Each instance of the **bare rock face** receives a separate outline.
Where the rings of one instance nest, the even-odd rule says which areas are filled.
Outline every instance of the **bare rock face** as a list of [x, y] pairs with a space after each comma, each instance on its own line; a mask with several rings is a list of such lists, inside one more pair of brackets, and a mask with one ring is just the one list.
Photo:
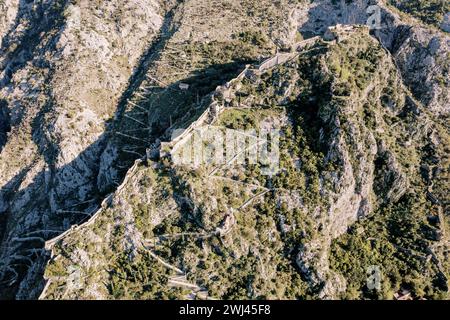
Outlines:
[[[212, 11], [200, 1], [190, 1], [186, 4], [179, 4], [185, 15], [170, 11], [177, 2], [145, 0], [104, 2], [93, 7], [89, 1], [44, 1], [22, 2], [6, 1], [7, 11], [2, 11], [1, 20], [2, 52], [0, 60], [2, 109], [2, 151], [0, 157], [1, 207], [5, 225], [1, 230], [3, 239], [1, 257], [1, 278], [9, 285], [2, 294], [8, 297], [16, 296], [22, 298], [34, 296], [36, 292], [28, 292], [32, 279], [42, 268], [42, 258], [34, 265], [19, 272], [10, 267], [25, 248], [41, 248], [43, 241], [60, 233], [90, 216], [97, 208], [104, 194], [117, 186], [133, 160], [139, 152], [123, 160], [124, 138], [116, 135], [117, 129], [125, 132], [127, 124], [122, 121], [128, 102], [141, 84], [153, 60], [161, 58], [156, 51], [164, 49], [165, 41], [173, 35], [173, 45], [182, 45], [192, 34], [192, 18], [201, 10]], [[204, 40], [225, 42], [241, 33], [240, 20], [231, 19], [235, 24], [214, 25], [217, 31], [212, 33], [196, 31], [197, 43]], [[154, 75], [162, 80], [172, 78], [165, 69]], [[283, 33], [275, 27], [272, 34], [274, 39]], [[270, 12], [277, 13], [277, 8], [267, 2]], [[280, 14], [289, 15], [292, 10], [288, 8]], [[156, 117], [166, 108], [153, 111]], [[224, 4], [227, 11], [233, 12], [234, 8]], [[240, 13], [247, 9], [235, 4]], [[259, 20], [270, 13], [259, 13]], [[164, 66], [152, 65], [152, 71]], [[256, 40], [271, 41], [267, 36]], [[189, 8], [198, 8], [194, 13]], [[171, 59], [168, 54], [164, 59]]]
[[[61, 282], [61, 272], [78, 263], [76, 249], [86, 239], [109, 257], [113, 243], [118, 242], [117, 248], [136, 263], [150, 253], [156, 260], [144, 264], [153, 270], [162, 265], [177, 272], [216, 298], [245, 297], [293, 298], [305, 285], [316, 298], [326, 299], [335, 298], [347, 289], [347, 279], [330, 266], [330, 247], [333, 240], [346, 233], [353, 224], [373, 215], [376, 209], [398, 202], [410, 188], [410, 177], [416, 177], [414, 166], [406, 164], [405, 151], [417, 156], [416, 144], [424, 135], [417, 136], [404, 151], [398, 149], [396, 142], [407, 144], [404, 135], [413, 136], [415, 122], [422, 116], [421, 110], [403, 83], [391, 54], [363, 27], [338, 27], [339, 41], [320, 42], [305, 52], [320, 51], [317, 55], [295, 58], [266, 72], [254, 73], [237, 84], [230, 85], [230, 91], [239, 90], [243, 109], [231, 108], [218, 118], [219, 123], [239, 127], [239, 113], [250, 107], [249, 115], [255, 124], [261, 111], [257, 106], [263, 103], [283, 102], [288, 114], [271, 109], [263, 123], [279, 123], [290, 147], [284, 150], [288, 156], [283, 160], [281, 174], [264, 181], [241, 166], [215, 169], [205, 164], [195, 171], [166, 159], [135, 165], [117, 194], [111, 208], [102, 210], [92, 221], [52, 244], [54, 257], [46, 270], [47, 287], [41, 298], [92, 297], [90, 287], [95, 283], [106, 281], [109, 285], [101, 289], [101, 298], [124, 297], [119, 289], [106, 289], [114, 284], [114, 288], [132, 287], [130, 296], [139, 298], [146, 293], [141, 283], [128, 283], [132, 278], [118, 261], [96, 257], [95, 251], [89, 252], [89, 264], [114, 265], [125, 274], [126, 280], [111, 283], [107, 275], [91, 275], [87, 267], [81, 270], [88, 280], [85, 289], [76, 291]], [[180, 298], [184, 297], [160, 281], [153, 284], [157, 294], [168, 293]], [[295, 122], [310, 133], [291, 137]], [[274, 288], [273, 282], [282, 277], [287, 285]], [[231, 94], [229, 104], [238, 106], [236, 94]], [[285, 265], [285, 251], [294, 267]], [[176, 249], [167, 251], [172, 241], [178, 243]], [[251, 263], [253, 271], [249, 271], [240, 264]], [[97, 237], [108, 239], [109, 243], [97, 243]], [[294, 280], [297, 272], [302, 276], [301, 284]], [[120, 232], [111, 232], [114, 226], [122, 226]], [[168, 274], [166, 280], [170, 283], [176, 275]], [[391, 118], [400, 121], [394, 126], [390, 125]], [[234, 293], [239, 286], [246, 293]], [[301, 94], [302, 90], [309, 90], [308, 97]], [[318, 171], [318, 158], [323, 161]], [[293, 150], [297, 147], [302, 149], [298, 154]]]
[[18, 8], [19, 6], [19, 0], [4, 0], [0, 5], [1, 10], [0, 19], [0, 40], [3, 41], [3, 37], [7, 34], [8, 31], [12, 26], [16, 17]]
[[445, 15], [443, 20], [441, 24], [441, 29], [446, 32], [449, 33], [450, 33], [450, 12], [447, 12]]

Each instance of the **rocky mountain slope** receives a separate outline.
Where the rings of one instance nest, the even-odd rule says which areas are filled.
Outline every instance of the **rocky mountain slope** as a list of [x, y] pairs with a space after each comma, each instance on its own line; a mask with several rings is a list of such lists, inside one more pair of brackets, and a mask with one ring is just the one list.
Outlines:
[[[449, 36], [438, 24], [390, 1], [261, 1], [141, 0], [125, 1], [43, 0], [39, 1], [2, 0], [0, 18], [1, 55], [0, 62], [0, 298], [74, 299], [263, 298], [390, 298], [404, 288], [416, 298], [443, 299], [447, 295], [449, 270], [448, 256], [449, 78]], [[206, 163], [194, 167], [176, 163], [177, 140], [170, 144], [173, 131], [194, 124], [199, 131], [216, 126], [237, 130], [266, 127], [280, 130], [280, 170], [267, 177], [260, 165], [228, 163], [220, 166]], [[367, 268], [378, 265], [382, 273], [380, 290], [366, 288]], [[277, 63], [265, 69], [263, 61], [275, 55]]]

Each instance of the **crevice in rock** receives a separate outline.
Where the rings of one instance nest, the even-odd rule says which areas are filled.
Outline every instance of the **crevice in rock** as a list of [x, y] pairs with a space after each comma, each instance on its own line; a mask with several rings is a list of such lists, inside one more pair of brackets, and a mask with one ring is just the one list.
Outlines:
[[4, 100], [0, 100], [0, 152], [1, 152], [7, 141], [7, 135], [10, 131], [11, 129], [10, 116], [6, 101]]

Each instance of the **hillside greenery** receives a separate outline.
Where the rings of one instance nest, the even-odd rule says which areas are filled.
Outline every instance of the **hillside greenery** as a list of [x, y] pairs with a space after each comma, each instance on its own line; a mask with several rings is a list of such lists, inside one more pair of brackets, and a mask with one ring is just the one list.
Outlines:
[[450, 12], [450, 2], [445, 0], [389, 0], [390, 4], [398, 8], [399, 10], [409, 14], [421, 20], [425, 23], [439, 28], [443, 20], [446, 13]]

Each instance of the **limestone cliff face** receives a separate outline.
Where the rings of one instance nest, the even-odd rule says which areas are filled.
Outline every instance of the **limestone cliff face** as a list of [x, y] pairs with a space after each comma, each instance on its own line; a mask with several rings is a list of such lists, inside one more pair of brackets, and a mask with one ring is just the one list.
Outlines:
[[374, 34], [393, 55], [404, 79], [405, 83], [413, 93], [417, 99], [437, 113], [448, 114], [448, 95], [449, 75], [448, 48], [449, 38], [447, 33], [423, 26], [421, 22], [410, 17], [400, 16], [396, 9], [387, 5], [385, 1], [375, 0], [360, 0], [350, 2], [342, 1], [334, 3], [327, 1], [316, 1], [309, 7], [303, 7], [299, 10], [298, 17], [301, 32], [307, 35], [325, 33], [327, 27], [339, 24], [349, 25], [354, 24], [370, 25], [374, 30]]
[[[42, 268], [40, 260], [42, 241], [58, 234], [85, 219], [96, 210], [104, 194], [115, 189], [131, 164], [147, 145], [137, 148], [117, 133], [120, 129], [122, 134], [133, 131], [137, 121], [127, 122], [132, 115], [128, 109], [137, 89], [142, 87], [143, 82], [149, 85], [146, 74], [163, 82], [173, 83], [184, 78], [177, 69], [169, 71], [163, 63], [174, 60], [168, 55], [174, 51], [164, 49], [169, 38], [176, 50], [183, 50], [187, 40], [197, 44], [219, 42], [228, 47], [231, 55], [215, 58], [208, 62], [199, 61], [199, 66], [185, 66], [187, 74], [212, 64], [233, 61], [231, 40], [241, 32], [258, 27], [251, 22], [246, 28], [241, 25], [242, 19], [231, 19], [215, 26], [212, 33], [197, 30], [193, 34], [191, 22], [198, 18], [198, 13], [221, 15], [218, 11], [200, 1], [189, 1], [179, 4], [174, 1], [117, 1], [101, 2], [94, 6], [90, 1], [62, 1], [10, 1], [2, 2], [1, 29], [2, 42], [1, 69], [1, 145], [0, 166], [2, 225], [2, 278], [8, 285], [3, 294], [8, 297], [34, 297], [41, 287], [30, 293], [32, 283]], [[253, 7], [251, 3], [224, 5], [226, 11], [242, 17]], [[269, 14], [289, 16], [292, 10], [289, 6], [279, 12], [268, 2], [270, 11], [256, 13], [257, 24]], [[167, 106], [152, 111], [156, 122], [168, 117]], [[24, 259], [31, 262], [16, 270], [10, 266]], [[273, 39], [282, 37], [281, 27], [273, 26]], [[35, 254], [31, 259], [27, 250], [37, 250], [37, 263]], [[219, 20], [218, 16], [210, 21], [212, 26]], [[273, 50], [274, 46], [270, 42], [266, 50]], [[253, 57], [259, 56], [256, 51], [248, 54]], [[270, 41], [270, 37], [263, 36], [262, 41]]]
[[[94, 7], [90, 1], [21, 1], [15, 5], [11, 2], [2, 18], [1, 91], [1, 134], [0, 179], [2, 186], [0, 197], [2, 216], [8, 217], [3, 235], [2, 250], [2, 278], [18, 284], [23, 274], [18, 278], [9, 266], [19, 258], [24, 247], [39, 246], [40, 239], [56, 234], [80, 219], [80, 212], [87, 214], [97, 207], [99, 201], [96, 189], [99, 158], [104, 147], [107, 122], [115, 114], [119, 99], [145, 50], [158, 33], [162, 23], [164, 7], [156, 1], [129, 1], [124, 5], [122, 1], [103, 2]], [[26, 239], [30, 232], [33, 237]]]
[[2, 12], [0, 18], [0, 39], [4, 40], [3, 39], [3, 38], [7, 33], [7, 32], [13, 24], [15, 20], [20, 1], [16, 0], [11, 1], [7, 0], [8, 1], [3, 1], [0, 5]]

